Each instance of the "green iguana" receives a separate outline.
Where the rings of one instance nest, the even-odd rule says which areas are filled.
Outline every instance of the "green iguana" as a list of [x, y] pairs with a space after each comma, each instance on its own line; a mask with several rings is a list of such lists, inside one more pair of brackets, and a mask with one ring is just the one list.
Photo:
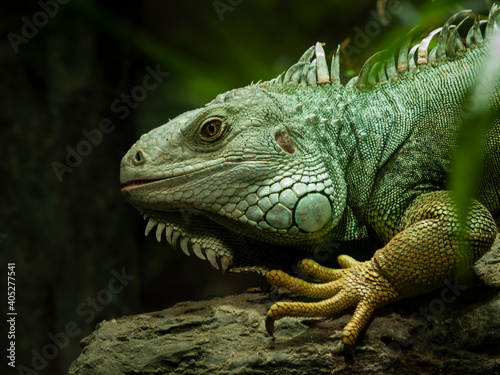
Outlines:
[[[127, 153], [120, 164], [124, 197], [148, 219], [146, 235], [155, 227], [158, 242], [164, 234], [168, 243], [209, 262], [223, 272], [261, 272], [270, 283], [319, 300], [311, 303], [279, 302], [272, 305], [267, 313], [266, 328], [272, 336], [275, 321], [286, 316], [307, 317], [328, 315], [356, 305], [352, 318], [342, 331], [343, 344], [349, 352], [375, 309], [390, 302], [436, 289], [456, 277], [461, 266], [469, 267], [491, 247], [497, 230], [494, 218], [500, 214], [500, 89], [498, 77], [491, 77], [493, 90], [487, 99], [492, 122], [482, 143], [483, 173], [464, 225], [460, 226], [453, 194], [447, 187], [457, 149], [464, 103], [473, 88], [489, 53], [500, 50], [496, 21], [500, 8], [494, 4], [487, 21], [476, 20], [463, 41], [452, 23], [462, 12], [457, 14], [411, 49], [409, 41], [402, 46], [396, 56], [383, 61], [375, 56], [367, 61], [358, 75], [345, 86], [339, 82], [339, 49], [328, 69], [323, 45], [318, 43], [306, 51], [296, 64], [274, 79], [240, 88], [219, 95], [204, 107], [187, 112], [142, 136]], [[345, 253], [367, 260], [360, 262], [344, 254], [338, 257], [339, 269], [327, 268], [312, 260], [319, 249], [335, 241], [339, 249], [328, 248], [330, 256]], [[288, 270], [298, 261], [298, 270], [320, 282], [307, 282], [278, 269]], [[436, 36], [436, 46], [429, 52], [429, 45]]]

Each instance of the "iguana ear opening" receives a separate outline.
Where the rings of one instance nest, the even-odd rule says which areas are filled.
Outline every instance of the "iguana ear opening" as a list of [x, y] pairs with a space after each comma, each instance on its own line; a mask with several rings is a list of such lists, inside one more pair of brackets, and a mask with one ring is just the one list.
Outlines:
[[286, 132], [282, 132], [275, 135], [275, 139], [279, 146], [286, 152], [292, 155], [295, 151], [295, 146], [293, 141], [289, 134]]

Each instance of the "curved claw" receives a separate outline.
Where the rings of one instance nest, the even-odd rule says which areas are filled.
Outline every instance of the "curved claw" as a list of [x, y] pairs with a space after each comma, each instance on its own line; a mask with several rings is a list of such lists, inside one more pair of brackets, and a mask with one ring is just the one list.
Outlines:
[[265, 324], [266, 330], [268, 334], [272, 337], [274, 337], [274, 324], [275, 320], [269, 315], [266, 316]]
[[354, 346], [349, 344], [344, 344], [344, 359], [346, 363], [350, 364], [354, 363]]

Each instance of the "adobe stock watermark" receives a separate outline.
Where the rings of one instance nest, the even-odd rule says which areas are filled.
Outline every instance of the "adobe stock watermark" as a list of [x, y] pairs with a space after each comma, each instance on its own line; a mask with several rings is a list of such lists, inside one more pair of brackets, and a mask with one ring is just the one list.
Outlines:
[[60, 9], [60, 5], [65, 5], [71, 0], [41, 0], [37, 3], [40, 8], [40, 10], [36, 12], [29, 18], [24, 15], [21, 19], [22, 25], [20, 34], [8, 32], [7, 37], [15, 53], [19, 52], [21, 43], [25, 45], [37, 35], [40, 29], [46, 26], [51, 18], [55, 17], [58, 13]]
[[[81, 131], [84, 139], [80, 140], [74, 148], [68, 145], [64, 148], [67, 152], [64, 164], [54, 160], [51, 165], [59, 182], [63, 182], [65, 173], [70, 173], [81, 164], [83, 158], [91, 154], [94, 148], [100, 145], [104, 139], [104, 134], [108, 134], [115, 130], [116, 126], [110, 118], [105, 117], [101, 119], [97, 127], [89, 131], [85, 129]], [[138, 104], [146, 99], [149, 91], [154, 90], [170, 73], [161, 71], [159, 63], [154, 70], [149, 65], [145, 69], [148, 74], [142, 79], [142, 84], [134, 87], [128, 94], [122, 93], [121, 97], [113, 101], [110, 106], [111, 112], [118, 114], [118, 119], [123, 120], [128, 117], [132, 109], [137, 108]]]
[[390, 22], [393, 16], [401, 13], [404, 8], [399, 0], [389, 0], [387, 3], [385, 8], [378, 13], [374, 10], [370, 11], [371, 20], [366, 23], [362, 30], [359, 26], [354, 27], [355, 34], [351, 43], [349, 43], [344, 47], [343, 51], [345, 58], [349, 61], [353, 55], [359, 54], [363, 48], [365, 48], [370, 44], [372, 40], [378, 36], [385, 25], [385, 23]]
[[190, 223], [190, 218], [191, 216], [199, 214], [199, 210], [197, 210], [193, 208], [186, 205], [182, 205], [179, 207], [179, 211], [185, 222], [185, 223], [189, 225]]
[[[421, 306], [409, 317], [419, 319], [419, 329], [415, 332], [418, 334], [425, 332], [428, 326], [428, 321], [435, 320], [436, 316], [442, 315], [446, 308], [446, 306], [454, 302], [468, 286], [466, 285], [459, 284], [458, 278], [454, 278], [453, 282], [445, 281], [445, 285], [441, 290], [440, 296], [430, 301], [426, 307]], [[399, 340], [395, 340], [388, 343], [387, 345], [395, 355], [392, 359], [388, 359], [382, 363], [382, 369], [388, 369], [393, 360], [399, 356], [404, 348], [411, 346], [413, 342], [411, 338], [407, 341], [403, 342]]]
[[224, 20], [224, 13], [234, 11], [235, 7], [239, 6], [243, 1], [244, 0], [213, 0], [212, 4], [221, 22]]
[[[81, 330], [75, 321], [70, 321], [65, 324], [64, 330], [56, 333], [49, 332], [47, 336], [49, 341], [40, 350], [32, 349], [31, 351], [32, 357], [30, 366], [20, 364], [15, 367], [20, 375], [37, 375], [39, 371], [45, 370], [51, 360], [55, 359], [61, 351], [65, 349], [69, 343], [70, 339], [80, 334]], [[75, 308], [78, 316], [84, 318], [85, 323], [90, 323], [95, 317], [97, 312], [103, 311], [101, 310], [112, 301], [114, 296], [122, 292], [136, 276], [130, 275], [126, 273], [123, 267], [120, 273], [115, 270], [111, 270], [112, 277], [108, 283], [107, 287], [100, 290], [95, 297], [89, 297]]]

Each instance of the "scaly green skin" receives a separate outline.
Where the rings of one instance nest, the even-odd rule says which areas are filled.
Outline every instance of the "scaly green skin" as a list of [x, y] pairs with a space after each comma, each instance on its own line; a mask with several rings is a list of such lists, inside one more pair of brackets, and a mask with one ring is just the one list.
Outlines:
[[[435, 289], [454, 278], [462, 267], [471, 265], [491, 247], [496, 233], [494, 217], [500, 213], [500, 96], [498, 88], [489, 99], [493, 122], [483, 143], [483, 167], [487, 172], [481, 180], [465, 226], [460, 231], [452, 193], [445, 190], [458, 140], [460, 119], [465, 98], [477, 78], [490, 46], [488, 41], [472, 43], [464, 50], [408, 70], [404, 71], [404, 58], [398, 61], [399, 74], [375, 84], [362, 75], [346, 87], [336, 83], [332, 68], [332, 85], [325, 75], [324, 58], [321, 46], [316, 46], [316, 60], [310, 62], [312, 49], [284, 75], [275, 80], [242, 88], [220, 95], [205, 107], [185, 113], [142, 136], [121, 161], [121, 182], [127, 185], [122, 189], [127, 200], [149, 219], [146, 234], [155, 226], [158, 241], [165, 231], [167, 241], [174, 245], [178, 242], [185, 253], [208, 259], [213, 266], [225, 272], [254, 271], [264, 273], [272, 284], [286, 287], [301, 294], [323, 300], [312, 303], [276, 303], [269, 310], [265, 326], [272, 335], [275, 320], [285, 316], [325, 316], [355, 304], [355, 313], [343, 332], [343, 343], [351, 347], [374, 310], [389, 302]], [[375, 253], [370, 247], [359, 253], [370, 261], [358, 262], [346, 256], [338, 258], [342, 269], [336, 270], [323, 267], [311, 260], [300, 260], [298, 269], [326, 283], [312, 284], [272, 268], [289, 267], [298, 260], [310, 256], [325, 243], [339, 242], [341, 251], [350, 252], [349, 243], [359, 244], [365, 238], [381, 246]], [[495, 7], [489, 18], [494, 20], [498, 12]]]

